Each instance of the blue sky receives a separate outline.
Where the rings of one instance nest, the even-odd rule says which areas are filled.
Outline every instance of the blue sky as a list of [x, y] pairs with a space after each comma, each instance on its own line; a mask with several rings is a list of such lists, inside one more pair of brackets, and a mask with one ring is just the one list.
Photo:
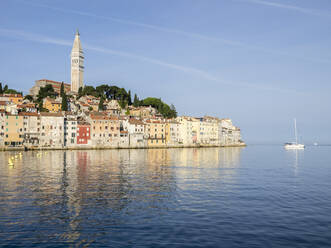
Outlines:
[[173, 103], [181, 115], [201, 116], [205, 114], [230, 118], [241, 128], [244, 140], [250, 143], [283, 143], [293, 138], [293, 117], [297, 118], [300, 137], [305, 143], [317, 141], [321, 143], [331, 143], [330, 79], [331, 73], [331, 2], [327, 0], [171, 0], [164, 1], [146, 0], [97, 1], [32, 0], [0, 0], [0, 80], [10, 86], [27, 92], [36, 80], [42, 78], [70, 82], [70, 53], [75, 31], [79, 27], [85, 58], [85, 84], [96, 85], [103, 83], [115, 84], [137, 93], [141, 97], [158, 96], [168, 103]]

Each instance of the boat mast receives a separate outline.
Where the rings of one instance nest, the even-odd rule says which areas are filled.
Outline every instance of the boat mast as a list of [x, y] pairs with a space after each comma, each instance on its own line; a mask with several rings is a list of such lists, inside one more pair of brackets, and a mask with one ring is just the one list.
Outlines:
[[296, 117], [294, 120], [295, 132], [296, 144], [298, 144], [297, 135], [296, 121]]

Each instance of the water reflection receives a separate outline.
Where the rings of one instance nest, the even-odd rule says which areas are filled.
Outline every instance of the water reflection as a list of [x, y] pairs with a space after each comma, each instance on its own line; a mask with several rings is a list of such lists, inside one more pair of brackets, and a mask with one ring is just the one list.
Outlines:
[[[165, 215], [178, 207], [178, 202], [182, 195], [178, 191], [193, 186], [186, 180], [211, 180], [219, 179], [231, 180], [240, 164], [240, 154], [241, 148], [208, 148], [204, 149], [160, 149], [138, 150], [104, 150], [82, 151], [44, 151], [22, 152], [0, 152], [0, 161], [7, 161], [0, 166], [0, 216], [2, 220], [0, 226], [2, 230], [25, 230], [28, 235], [21, 237], [22, 242], [29, 240], [29, 242], [62, 242], [68, 244], [90, 244], [107, 233], [106, 229], [130, 223], [137, 223], [149, 221], [157, 216]], [[8, 235], [4, 239], [8, 242], [15, 237]], [[36, 233], [31, 230], [44, 230]]]
[[286, 152], [291, 162], [290, 162], [293, 167], [294, 175], [297, 176], [299, 171], [299, 163], [303, 158], [304, 154], [304, 150], [286, 150]]

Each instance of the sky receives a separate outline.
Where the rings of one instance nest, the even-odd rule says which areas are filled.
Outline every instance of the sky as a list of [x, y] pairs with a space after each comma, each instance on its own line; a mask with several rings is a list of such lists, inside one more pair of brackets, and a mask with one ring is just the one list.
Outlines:
[[46, 78], [51, 80], [70, 82], [70, 54], [75, 32], [79, 29], [85, 60], [84, 84], [96, 86], [103, 83], [124, 87], [141, 98], [150, 97], [159, 97], [167, 103], [175, 105], [179, 115], [201, 116], [209, 115], [232, 119], [234, 124], [241, 128], [243, 139], [249, 144], [279, 144], [294, 140], [293, 118], [297, 119], [299, 140], [307, 144], [317, 141], [321, 144], [331, 144], [331, 85], [331, 1], [326, 0], [131, 0], [69, 1], [65, 0], [0, 0], [0, 81], [27, 94], [35, 80]]

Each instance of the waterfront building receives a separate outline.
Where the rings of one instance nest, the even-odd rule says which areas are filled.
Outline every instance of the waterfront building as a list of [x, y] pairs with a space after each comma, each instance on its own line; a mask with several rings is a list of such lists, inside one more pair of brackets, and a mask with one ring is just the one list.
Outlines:
[[181, 141], [184, 146], [189, 146], [193, 145], [197, 143], [197, 133], [200, 128], [199, 122], [201, 121], [196, 118], [187, 116], [179, 116], [181, 117], [177, 117], [176, 119], [180, 124], [179, 128], [180, 138]]
[[4, 110], [2, 109], [0, 109], [0, 146], [4, 146], [4, 140], [5, 124], [5, 116], [6, 114]]
[[55, 99], [48, 97], [46, 97], [43, 101], [43, 108], [47, 109], [50, 112], [57, 112], [61, 111], [62, 102], [61, 98], [57, 98]]
[[166, 144], [170, 146], [174, 146], [178, 145], [182, 143], [182, 141], [180, 138], [180, 125], [177, 121], [173, 120], [170, 120], [166, 122], [166, 134], [165, 132], [166, 138]]
[[90, 123], [89, 123], [85, 121], [78, 121], [77, 124], [77, 142], [76, 140], [77, 145], [82, 146], [87, 145], [91, 145], [91, 127]]
[[156, 147], [165, 146], [166, 144], [166, 123], [163, 121], [161, 120], [149, 119], [145, 122], [146, 126], [146, 132], [145, 132], [147, 135], [147, 146], [150, 147]]
[[40, 120], [40, 116], [38, 113], [28, 112], [20, 112], [18, 116], [22, 116], [23, 120], [23, 128], [24, 142], [24, 146], [29, 147], [37, 146], [39, 145], [40, 135], [40, 124], [41, 126]]
[[[60, 95], [61, 86], [62, 82], [55, 81], [46, 79], [35, 80], [35, 85], [29, 90], [29, 94], [35, 97], [37, 96], [41, 87], [45, 87], [47, 85], [52, 85], [54, 91]], [[64, 83], [64, 90], [66, 94], [68, 94], [70, 93], [71, 85], [66, 83]]]
[[77, 116], [73, 114], [67, 114], [64, 119], [64, 146], [68, 147], [72, 147], [76, 146], [77, 142]]
[[[146, 147], [147, 143], [145, 137], [145, 125], [142, 121], [135, 118], [128, 118], [130, 119], [122, 120], [123, 130], [128, 132], [128, 146], [133, 147]], [[125, 137], [125, 133], [121, 133], [122, 137]]]
[[241, 137], [240, 130], [238, 127], [234, 126], [231, 119], [221, 119], [219, 124], [220, 126], [220, 130], [219, 134], [220, 144], [223, 145], [227, 146], [232, 145], [236, 145], [245, 144], [241, 141]]
[[210, 145], [214, 146], [219, 144], [219, 122], [218, 118], [208, 116], [204, 116], [206, 117], [200, 118], [200, 125], [197, 139], [199, 144], [204, 145]]
[[22, 146], [23, 144], [23, 136], [24, 138], [23, 131], [23, 117], [18, 115], [13, 115], [9, 113], [6, 113], [4, 117], [5, 126], [4, 127], [4, 145], [7, 146], [13, 147]]
[[95, 146], [116, 147], [119, 145], [120, 133], [120, 122], [117, 116], [108, 116], [104, 114], [91, 114], [88, 119], [91, 125], [91, 135], [92, 145]]
[[80, 40], [80, 35], [77, 29], [71, 53], [71, 91], [77, 93], [80, 87], [84, 87], [83, 81], [84, 65], [84, 56]]
[[41, 123], [41, 127], [40, 146], [43, 147], [62, 148], [64, 145], [64, 117], [62, 113], [54, 113], [42, 112], [40, 113]]

